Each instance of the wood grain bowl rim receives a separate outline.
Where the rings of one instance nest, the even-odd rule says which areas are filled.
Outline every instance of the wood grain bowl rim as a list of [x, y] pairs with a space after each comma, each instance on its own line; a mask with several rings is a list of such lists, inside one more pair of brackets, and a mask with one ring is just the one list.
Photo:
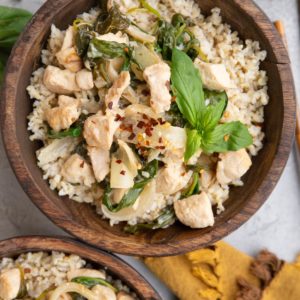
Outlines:
[[146, 245], [127, 240], [122, 246], [116, 247], [118, 241], [112, 242], [105, 238], [94, 240], [93, 235], [97, 234], [94, 230], [87, 228], [71, 219], [66, 220], [57, 210], [54, 204], [42, 195], [41, 189], [32, 179], [26, 165], [21, 158], [21, 150], [17, 138], [15, 125], [15, 94], [14, 85], [21, 75], [16, 66], [20, 63], [20, 55], [26, 55], [30, 50], [29, 44], [32, 38], [30, 34], [32, 29], [37, 30], [38, 22], [51, 22], [53, 6], [62, 10], [72, 0], [58, 0], [54, 3], [50, 0], [43, 5], [28, 25], [15, 46], [9, 59], [2, 95], [1, 111], [2, 135], [7, 155], [18, 180], [31, 199], [43, 213], [47, 215], [54, 223], [72, 235], [90, 244], [107, 250], [130, 255], [159, 256], [173, 255], [187, 252], [197, 248], [206, 246], [224, 237], [239, 227], [251, 217], [267, 199], [279, 179], [288, 159], [294, 135], [295, 125], [295, 93], [288, 55], [280, 37], [272, 24], [265, 14], [256, 6], [252, 0], [231, 0], [231, 2], [244, 12], [250, 19], [255, 21], [261, 31], [271, 46], [272, 55], [275, 61], [269, 62], [277, 66], [281, 81], [284, 107], [283, 112], [283, 120], [281, 138], [273, 161], [268, 174], [252, 197], [251, 201], [245, 201], [243, 208], [224, 223], [216, 225], [210, 232], [206, 232], [196, 237], [186, 239], [182, 241], [173, 240], [163, 244], [150, 243]]
[[131, 266], [120, 258], [114, 255], [92, 247], [70, 238], [61, 236], [23, 236], [19, 237], [14, 237], [0, 241], [0, 259], [3, 257], [10, 257], [19, 255], [22, 253], [43, 251], [48, 252], [55, 251], [78, 255], [85, 260], [95, 263], [101, 267], [107, 268], [108, 273], [112, 274], [115, 279], [119, 279], [133, 291], [138, 295], [140, 299], [151, 300], [161, 300], [160, 296], [146, 279], [137, 271]]

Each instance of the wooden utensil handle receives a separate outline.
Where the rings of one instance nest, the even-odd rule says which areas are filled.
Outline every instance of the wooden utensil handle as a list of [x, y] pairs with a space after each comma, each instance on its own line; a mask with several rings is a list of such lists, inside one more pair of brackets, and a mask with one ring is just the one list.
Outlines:
[[[281, 20], [278, 20], [274, 22], [274, 24], [284, 43], [288, 51], [288, 46], [286, 37], [285, 30], [283, 23]], [[300, 112], [299, 105], [297, 105], [296, 118], [296, 134], [295, 132], [296, 137], [296, 141], [299, 152], [300, 150]]]

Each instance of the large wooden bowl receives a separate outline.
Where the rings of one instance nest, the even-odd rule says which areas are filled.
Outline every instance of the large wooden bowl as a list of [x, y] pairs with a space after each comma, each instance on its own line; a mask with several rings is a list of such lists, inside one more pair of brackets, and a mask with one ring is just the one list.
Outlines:
[[135, 235], [129, 235], [124, 233], [121, 226], [110, 227], [108, 222], [101, 219], [90, 205], [77, 203], [65, 197], [59, 197], [55, 191], [51, 191], [47, 182], [42, 179], [42, 171], [37, 167], [35, 151], [40, 145], [30, 142], [26, 116], [32, 111], [32, 102], [27, 95], [26, 90], [32, 71], [38, 67], [40, 52], [48, 37], [52, 23], [61, 28], [66, 28], [78, 13], [86, 11], [97, 2], [93, 0], [58, 0], [47, 2], [36, 14], [21, 36], [13, 51], [8, 64], [2, 97], [2, 131], [7, 154], [17, 177], [24, 189], [35, 204], [56, 224], [71, 234], [86, 242], [104, 249], [130, 255], [158, 256], [178, 254], [213, 243], [236, 229], [255, 213], [268, 197], [279, 179], [288, 158], [293, 140], [295, 124], [295, 99], [293, 82], [288, 55], [280, 38], [272, 24], [261, 10], [250, 0], [213, 0], [199, 1], [202, 12], [207, 13], [215, 6], [221, 7], [223, 17], [240, 35], [244, 39], [250, 38], [259, 41], [262, 48], [267, 50], [267, 58], [261, 67], [266, 70], [269, 77], [268, 85], [270, 98], [270, 103], [265, 109], [265, 121], [264, 130], [266, 134], [264, 147], [254, 159], [252, 167], [243, 179], [245, 183], [243, 187], [231, 188], [230, 199], [225, 203], [226, 211], [216, 217], [215, 227], [198, 230], [193, 230], [178, 224], [174, 225], [167, 229]]
[[69, 254], [74, 254], [79, 256], [88, 262], [92, 263], [97, 268], [106, 268], [109, 275], [110, 275], [115, 279], [119, 279], [133, 291], [136, 293], [139, 299], [150, 300], [161, 300], [161, 298], [148, 282], [136, 271], [130, 266], [119, 258], [115, 256], [80, 243], [69, 238], [57, 237], [27, 236], [25, 237], [19, 237], [6, 240], [0, 241], [0, 259], [4, 257], [14, 257], [27, 252], [43, 251], [47, 252], [56, 251], [63, 252]]

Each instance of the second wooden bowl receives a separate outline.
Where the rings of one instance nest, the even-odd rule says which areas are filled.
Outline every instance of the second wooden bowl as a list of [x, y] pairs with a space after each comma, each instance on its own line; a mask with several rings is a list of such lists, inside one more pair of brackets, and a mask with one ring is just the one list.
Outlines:
[[130, 266], [116, 256], [112, 255], [85, 245], [71, 239], [60, 237], [25, 236], [27, 237], [19, 237], [6, 240], [0, 241], [0, 259], [4, 257], [15, 257], [23, 253], [41, 251], [49, 252], [54, 251], [63, 252], [69, 254], [74, 254], [79, 256], [88, 262], [92, 263], [96, 267], [107, 269], [108, 274], [112, 276], [115, 279], [119, 279], [135, 293], [139, 299], [150, 300], [160, 300], [161, 298], [148, 282], [136, 271]]
[[254, 159], [253, 165], [244, 178], [244, 186], [232, 188], [230, 192], [230, 198], [225, 204], [226, 211], [217, 216], [215, 226], [199, 230], [195, 230], [176, 224], [167, 229], [134, 235], [129, 235], [124, 233], [121, 226], [110, 227], [108, 222], [100, 218], [91, 206], [84, 204], [79, 204], [65, 197], [59, 197], [56, 191], [50, 190], [47, 182], [43, 180], [41, 171], [38, 167], [36, 162], [35, 151], [40, 145], [30, 142], [26, 116], [32, 111], [31, 102], [26, 92], [32, 71], [38, 67], [40, 54], [42, 48], [49, 35], [51, 23], [63, 29], [79, 14], [96, 4], [95, 0], [57, 0], [47, 2], [36, 14], [22, 35], [13, 51], [8, 64], [2, 97], [2, 131], [5, 145], [8, 156], [15, 173], [24, 189], [35, 204], [56, 224], [71, 234], [88, 243], [104, 249], [125, 254], [151, 256], [172, 255], [189, 251], [212, 243], [222, 238], [243, 224], [266, 200], [280, 177], [289, 155], [294, 135], [295, 123], [295, 96], [288, 54], [278, 34], [272, 24], [260, 9], [250, 0], [230, 0], [198, 1], [203, 13], [207, 13], [215, 6], [220, 7], [224, 20], [237, 30], [243, 39], [251, 38], [260, 42], [261, 47], [267, 51], [267, 58], [262, 67], [267, 73], [269, 78], [268, 87], [270, 98], [270, 103], [265, 109], [265, 118], [264, 131], [266, 135], [264, 142], [264, 147]]

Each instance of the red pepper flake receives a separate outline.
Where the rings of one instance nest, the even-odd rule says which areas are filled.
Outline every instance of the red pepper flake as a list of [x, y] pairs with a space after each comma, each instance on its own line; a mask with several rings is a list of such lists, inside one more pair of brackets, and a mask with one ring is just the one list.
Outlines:
[[151, 137], [152, 135], [152, 133], [151, 130], [152, 132], [151, 128], [147, 127], [149, 128], [146, 128], [145, 132], [147, 136]]
[[135, 133], [131, 133], [131, 134], [128, 138], [129, 140], [133, 140], [136, 136], [136, 134]]
[[143, 119], [148, 120], [149, 119], [147, 115], [146, 114], [142, 114]]
[[108, 104], [108, 108], [111, 110], [113, 107], [113, 102], [109, 102]]
[[83, 168], [84, 166], [84, 161], [82, 161], [80, 165], [80, 168]]
[[29, 268], [24, 268], [23, 272], [24, 270], [24, 273], [31, 273], [31, 269]]
[[115, 121], [121, 121], [125, 119], [125, 118], [118, 114], [117, 114], [115, 118]]
[[160, 137], [158, 141], [160, 142], [158, 143], [162, 143], [163, 141], [162, 137]]
[[138, 128], [142, 128], [146, 125], [145, 122], [141, 121], [139, 121], [137, 125]]
[[121, 164], [122, 162], [123, 161], [119, 159], [115, 161], [117, 162], [115, 163]]
[[150, 121], [152, 126], [155, 126], [159, 124], [154, 118], [151, 118]]
[[124, 52], [128, 53], [129, 52], [129, 48], [125, 47], [127, 48], [124, 48]]
[[97, 123], [93, 120], [90, 121], [94, 124], [95, 124]]
[[131, 124], [127, 125], [125, 124], [121, 124], [120, 127], [120, 129], [125, 131], [132, 132], [133, 130], [133, 125]]
[[163, 118], [158, 118], [158, 121], [160, 125], [162, 125], [166, 123], [167, 122], [162, 119]]
[[150, 146], [150, 143], [147, 139], [146, 144], [148, 146]]
[[180, 176], [185, 176], [186, 173], [184, 172], [180, 174], [182, 175]]
[[126, 173], [126, 171], [125, 170], [121, 170], [120, 174], [123, 175], [127, 174]]

